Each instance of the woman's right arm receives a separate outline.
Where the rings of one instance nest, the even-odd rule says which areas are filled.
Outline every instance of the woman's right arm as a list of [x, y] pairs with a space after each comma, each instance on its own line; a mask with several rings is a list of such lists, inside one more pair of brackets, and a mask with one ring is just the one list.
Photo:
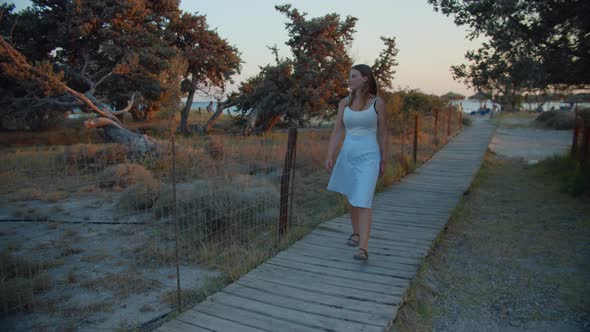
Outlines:
[[336, 150], [341, 139], [344, 133], [343, 113], [346, 106], [346, 97], [339, 102], [338, 112], [333, 130], [329, 142], [327, 155], [325, 163], [325, 167], [328, 172], [331, 172], [334, 164], [335, 154]]

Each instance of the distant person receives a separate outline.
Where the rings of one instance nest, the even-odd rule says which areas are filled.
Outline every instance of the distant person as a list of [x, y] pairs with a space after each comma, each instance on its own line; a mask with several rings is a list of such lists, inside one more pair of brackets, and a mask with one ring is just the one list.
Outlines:
[[[336, 120], [329, 143], [325, 167], [331, 175], [327, 189], [347, 196], [352, 227], [352, 233], [348, 239], [347, 244], [354, 247], [359, 247], [353, 258], [365, 262], [368, 258], [368, 243], [371, 227], [371, 206], [378, 177], [382, 176], [385, 170], [388, 144], [387, 123], [387, 117], [383, 99], [377, 96], [377, 84], [370, 66], [360, 64], [352, 67], [348, 81], [350, 95], [340, 101]], [[343, 136], [344, 141], [335, 161], [336, 150]]]
[[213, 102], [211, 101], [208, 105], [206, 109], [208, 110], [206, 111], [210, 114], [213, 113]]
[[202, 108], [199, 106], [197, 110], [200, 115], [202, 111]]

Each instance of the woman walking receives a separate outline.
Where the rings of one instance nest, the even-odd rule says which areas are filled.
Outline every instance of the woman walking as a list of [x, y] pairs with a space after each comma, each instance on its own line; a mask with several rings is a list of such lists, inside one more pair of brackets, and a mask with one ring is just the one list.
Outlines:
[[[377, 96], [377, 84], [373, 73], [370, 67], [363, 64], [352, 66], [349, 78], [350, 96], [341, 100], [334, 128], [330, 139], [325, 167], [332, 174], [327, 189], [347, 196], [348, 200], [352, 226], [352, 233], [347, 241], [347, 245], [359, 247], [353, 258], [364, 261], [368, 260], [368, 241], [370, 236], [371, 222], [371, 206], [377, 179], [383, 175], [386, 166], [387, 130], [387, 117], [385, 111], [384, 101]], [[334, 157], [339, 143], [344, 135], [345, 139], [335, 162]]]

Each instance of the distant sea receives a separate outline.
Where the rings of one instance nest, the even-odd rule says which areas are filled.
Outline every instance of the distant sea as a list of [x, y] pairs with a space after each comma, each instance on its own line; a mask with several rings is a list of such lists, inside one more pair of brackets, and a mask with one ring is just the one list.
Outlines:
[[[491, 109], [494, 103], [489, 100], [480, 102], [476, 100], [464, 99], [464, 100], [452, 102], [456, 105], [459, 101], [462, 105], [464, 113], [469, 113], [477, 110], [482, 106], [486, 106]], [[548, 102], [543, 105], [543, 111], [548, 111], [552, 109], [552, 108], [558, 110], [563, 107], [569, 107], [569, 103], [553, 102]], [[193, 102], [192, 105], [191, 110], [195, 111], [201, 108], [202, 112], [205, 112], [209, 102]], [[523, 103], [521, 107], [525, 110], [536, 110], [539, 104], [535, 103]], [[73, 113], [68, 117], [73, 118], [83, 117], [86, 115], [77, 113]], [[590, 103], [579, 103], [578, 106], [585, 107], [590, 107]], [[233, 107], [228, 110], [233, 114], [231, 115], [236, 114], [236, 108]], [[217, 106], [217, 102], [213, 102], [213, 111], [215, 111]], [[86, 117], [93, 117], [95, 116], [90, 114]], [[227, 110], [223, 111], [227, 113]], [[499, 108], [499, 105], [496, 106]]]
[[[486, 106], [492, 109], [494, 104], [495, 104], [498, 110], [500, 105], [494, 103], [490, 100], [482, 101], [482, 102], [475, 100], [465, 99], [460, 101], [463, 108], [463, 113], [469, 113], [478, 110], [481, 106], [485, 107]], [[558, 110], [565, 108], [570, 109], [570, 103], [556, 102], [548, 102], [542, 105], [543, 111], [548, 111], [553, 109]], [[535, 111], [539, 107], [540, 103], [522, 103], [521, 106], [523, 110], [531, 111]], [[590, 107], [590, 103], [577, 103], [578, 107]], [[454, 102], [454, 104], [457, 105], [457, 101]]]

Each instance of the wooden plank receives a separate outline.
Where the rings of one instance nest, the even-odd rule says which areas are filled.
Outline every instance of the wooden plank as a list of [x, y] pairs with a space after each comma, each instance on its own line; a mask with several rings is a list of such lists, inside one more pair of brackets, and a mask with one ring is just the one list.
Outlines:
[[[363, 302], [355, 301], [356, 305], [349, 308], [344, 308], [340, 305], [336, 305], [339, 301], [323, 303], [314, 302], [313, 292], [307, 299], [298, 298], [294, 297], [289, 294], [278, 295], [265, 291], [262, 287], [267, 285], [261, 280], [259, 283], [254, 285], [259, 287], [251, 287], [236, 283], [228, 286], [222, 291], [225, 293], [274, 306], [284, 308], [314, 315], [323, 316], [322, 320], [326, 320], [325, 318], [335, 319], [338, 321], [344, 321], [363, 325], [356, 325], [360, 328], [364, 325], [372, 325], [378, 327], [382, 326], [383, 323], [390, 315], [392, 308], [388, 307], [378, 311], [368, 312], [353, 309], [363, 306]], [[380, 324], [375, 322], [381, 322]]]
[[165, 324], [157, 329], [157, 331], [164, 332], [201, 332], [216, 331], [214, 330], [205, 328], [176, 319], [164, 323]]
[[[314, 328], [319, 328], [316, 326], [311, 326], [307, 324], [302, 324], [274, 317], [258, 312], [238, 307], [232, 304], [220, 303], [215, 299], [222, 293], [217, 293], [187, 312], [189, 315], [193, 313], [203, 313], [227, 321], [244, 325], [259, 331], [299, 331], [310, 330]], [[226, 331], [226, 328], [218, 328], [217, 331]], [[234, 331], [238, 332], [239, 330], [235, 330], [227, 329], [227, 331]]]
[[307, 254], [308, 255], [303, 255], [299, 252], [289, 251], [285, 251], [280, 253], [275, 257], [287, 260], [315, 265], [319, 266], [358, 272], [361, 271], [365, 273], [386, 276], [411, 279], [418, 268], [406, 265], [397, 265], [386, 267], [385, 268], [383, 262], [377, 259], [368, 261], [365, 265], [359, 265], [357, 261], [352, 258], [352, 250], [347, 258], [322, 258]]
[[[379, 267], [389, 269], [396, 271], [409, 271], [413, 274], [417, 269], [419, 262], [417, 259], [409, 260], [406, 257], [400, 258], [393, 256], [384, 254], [374, 251], [369, 246], [370, 260], [371, 266]], [[307, 248], [298, 247], [290, 249], [287, 253], [306, 257], [310, 257], [318, 259], [329, 260], [335, 262], [349, 262], [353, 260], [353, 253], [356, 252], [356, 248], [348, 248], [348, 250], [339, 250], [327, 247], [326, 250], [319, 250], [311, 251]]]
[[[410, 252], [414, 251], [421, 252], [424, 248], [424, 243], [417, 243], [415, 240], [411, 239], [396, 238], [396, 242], [391, 240], [393, 239], [380, 237], [372, 233], [369, 241], [370, 245], [376, 247], [384, 249], [405, 249]], [[346, 242], [350, 234], [351, 230], [346, 231], [346, 227], [342, 230], [331, 228], [323, 228], [323, 227], [315, 230], [309, 235], [310, 239], [314, 239], [320, 241], [334, 241], [345, 247], [346, 247]]]
[[328, 294], [311, 290], [307, 290], [291, 286], [252, 277], [240, 278], [236, 283], [243, 286], [252, 288], [278, 296], [297, 299], [319, 304], [328, 305], [337, 308], [349, 309], [365, 313], [373, 314], [379, 312], [386, 312], [391, 311], [394, 305], [388, 305], [377, 302], [356, 298], [351, 298], [349, 293], [345, 290], [344, 292], [335, 294]]
[[[229, 320], [197, 311], [193, 309], [188, 310], [180, 315], [176, 320], [186, 324], [203, 328], [214, 331], [223, 331], [234, 332], [245, 331], [249, 332], [260, 331], [260, 329], [255, 327], [245, 325], [235, 320]], [[205, 301], [196, 307], [200, 307], [209, 302]]]
[[[391, 256], [414, 259], [421, 259], [425, 256], [427, 252], [427, 248], [421, 248], [413, 249], [405, 247], [394, 246], [384, 247], [377, 246], [372, 240], [369, 244], [371, 253], [377, 253], [382, 255]], [[305, 246], [313, 245], [320, 246], [324, 246], [328, 248], [332, 248], [340, 250], [343, 250], [350, 247], [344, 245], [340, 240], [336, 242], [334, 241], [309, 241], [304, 239], [297, 242]]]
[[[413, 226], [409, 225], [388, 224], [386, 217], [380, 216], [374, 216], [372, 221], [371, 232], [376, 231], [387, 232], [397, 235], [395, 236], [405, 236], [420, 240], [423, 239], [430, 241], [439, 233], [439, 229], [417, 229]], [[346, 232], [350, 231], [351, 226], [338, 222], [327, 222], [322, 224], [323, 227], [332, 228]]]
[[359, 271], [352, 271], [329, 267], [300, 262], [274, 257], [267, 262], [268, 264], [286, 267], [292, 267], [301, 270], [314, 273], [332, 276], [341, 276], [350, 279], [356, 279], [377, 284], [386, 285], [394, 285], [399, 286], [409, 284], [409, 279], [390, 276], [386, 276], [374, 274], [364, 273], [360, 268], [364, 262], [359, 262]]
[[[385, 227], [372, 227], [370, 235], [370, 239], [382, 239], [385, 241], [389, 241], [399, 243], [408, 243], [428, 246], [435, 237], [435, 235], [427, 236], [414, 232], [399, 230], [397, 231], [389, 229]], [[322, 226], [322, 229], [329, 231], [332, 230], [341, 232], [345, 234], [344, 232], [351, 232], [349, 225], [327, 224]]]
[[404, 291], [403, 286], [397, 285], [383, 285], [364, 282], [356, 279], [346, 278], [338, 275], [334, 276], [318, 274], [289, 267], [263, 264], [241, 278], [255, 278], [299, 289], [337, 296], [343, 296], [347, 298], [390, 305], [396, 304], [399, 300]]
[[[377, 236], [372, 234], [369, 241], [369, 245], [374, 248], [378, 248], [384, 250], [398, 250], [410, 253], [422, 254], [427, 247], [422, 243], [417, 243], [411, 239], [398, 239], [394, 242], [390, 239]], [[337, 233], [333, 230], [315, 229], [309, 236], [308, 234], [309, 239], [304, 239], [302, 240], [332, 241], [339, 246], [346, 247], [346, 241], [349, 236], [349, 233]]]
[[[335, 331], [377, 331], [382, 332], [385, 326], [380, 327], [375, 325], [360, 324], [356, 322], [340, 320], [325, 316], [277, 306], [223, 292], [216, 294], [215, 299], [216, 303], [239, 308], [254, 312], [286, 322], [290, 322], [311, 328]], [[275, 331], [284, 329], [275, 327]]]
[[[318, 257], [349, 259], [352, 251], [357, 250], [352, 247], [345, 248], [328, 246], [317, 244], [296, 243], [290, 247], [293, 251]], [[392, 254], [387, 251], [385, 251], [369, 247], [369, 251], [375, 258], [387, 263], [393, 263], [414, 266], [418, 265], [421, 261], [421, 257], [411, 257], [405, 254], [399, 255]]]

